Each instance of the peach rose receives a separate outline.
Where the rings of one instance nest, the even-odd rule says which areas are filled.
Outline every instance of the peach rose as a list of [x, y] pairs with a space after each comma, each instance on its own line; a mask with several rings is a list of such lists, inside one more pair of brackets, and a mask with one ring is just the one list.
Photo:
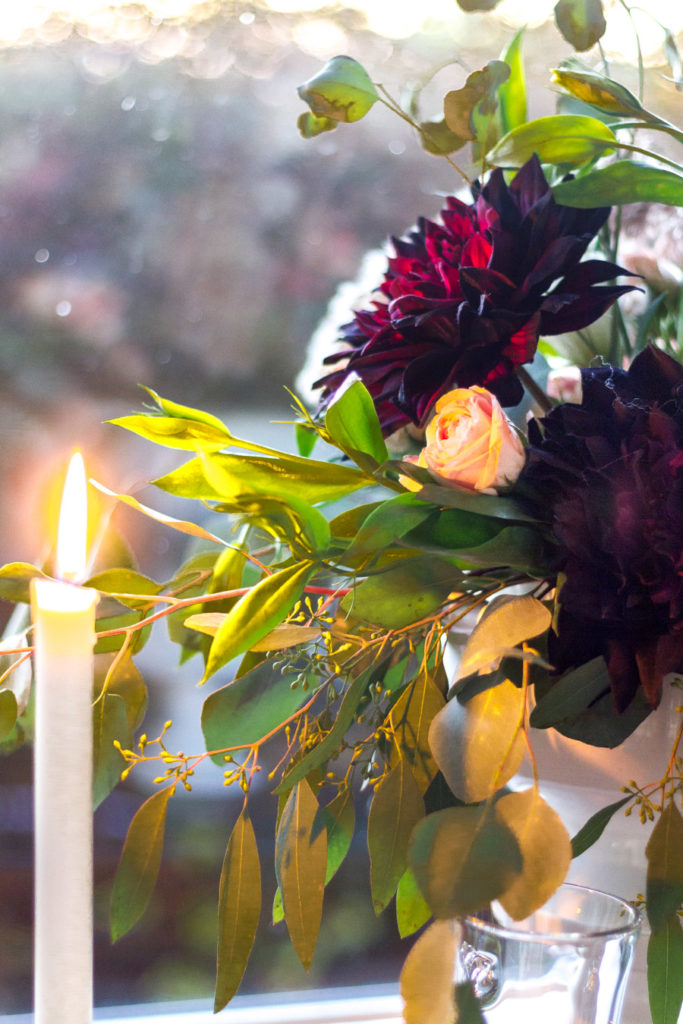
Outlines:
[[[438, 482], [493, 493], [497, 487], [512, 483], [516, 480], [525, 462], [525, 452], [521, 440], [495, 397], [485, 389], [476, 387], [456, 389], [442, 396], [436, 403], [434, 416], [426, 428], [426, 444], [419, 456], [410, 460], [428, 469]], [[415, 486], [412, 480], [407, 486], [413, 490]]]

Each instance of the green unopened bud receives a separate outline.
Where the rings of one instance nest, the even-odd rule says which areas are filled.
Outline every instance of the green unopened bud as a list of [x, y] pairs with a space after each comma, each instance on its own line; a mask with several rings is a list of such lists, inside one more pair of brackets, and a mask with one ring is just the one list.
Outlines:
[[586, 68], [576, 62], [568, 62], [559, 68], [552, 70], [552, 81], [574, 97], [604, 112], [620, 116], [633, 117], [643, 120], [652, 120], [652, 116], [643, 107], [638, 100], [628, 89], [609, 78]]

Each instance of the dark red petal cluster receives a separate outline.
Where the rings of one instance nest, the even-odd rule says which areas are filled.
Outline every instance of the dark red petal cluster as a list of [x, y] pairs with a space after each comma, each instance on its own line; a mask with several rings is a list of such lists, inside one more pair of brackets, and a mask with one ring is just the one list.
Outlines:
[[683, 671], [683, 366], [653, 346], [639, 353], [628, 372], [607, 367], [582, 371], [583, 397], [581, 405], [558, 405], [539, 424], [531, 423], [528, 462], [519, 481], [534, 496], [537, 513], [548, 518], [559, 549], [557, 568], [566, 578], [559, 592], [560, 610], [557, 633], [549, 635], [549, 656], [557, 671], [564, 671], [602, 655], [606, 661], [617, 710], [626, 709], [640, 685], [652, 707], [659, 702], [663, 676], [672, 671]]
[[449, 196], [439, 224], [423, 218], [405, 238], [393, 240], [395, 255], [391, 257], [373, 309], [361, 311], [342, 331], [346, 346], [327, 358], [327, 364], [345, 363], [316, 382], [322, 389], [322, 410], [351, 371], [361, 378], [372, 395], [385, 435], [410, 422], [423, 426], [438, 395], [454, 387], [485, 386], [506, 406], [517, 405], [523, 394], [514, 369], [533, 360], [540, 335], [580, 329], [599, 317], [628, 286], [610, 286], [603, 283], [627, 271], [602, 260], [580, 261], [588, 245], [608, 216], [608, 208], [583, 210], [557, 205], [536, 156], [531, 159], [507, 185], [501, 171], [496, 169], [471, 205]]

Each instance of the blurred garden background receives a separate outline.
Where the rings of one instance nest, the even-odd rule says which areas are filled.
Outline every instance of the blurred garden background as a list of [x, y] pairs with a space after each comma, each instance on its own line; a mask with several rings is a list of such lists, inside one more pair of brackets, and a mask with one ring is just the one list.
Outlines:
[[[548, 70], [572, 52], [552, 24], [552, 1], [501, 0], [495, 16], [463, 13], [454, 0], [373, 1], [323, 5], [305, 0], [172, 0], [129, 3], [63, 2], [2, 5], [0, 30], [0, 557], [39, 563], [45, 540], [44, 496], [74, 446], [82, 446], [91, 472], [109, 487], [160, 504], [144, 482], [177, 464], [103, 421], [141, 407], [140, 382], [174, 400], [202, 406], [221, 416], [234, 432], [292, 443], [275, 421], [291, 418], [285, 386], [292, 387], [310, 336], [340, 282], [355, 276], [364, 252], [440, 208], [442, 196], [461, 187], [449, 164], [422, 152], [410, 128], [377, 106], [363, 122], [306, 142], [297, 134], [298, 86], [334, 54], [352, 54], [395, 95], [443, 65], [433, 81], [433, 99], [500, 54], [522, 24], [531, 109], [536, 116], [556, 109]], [[222, 857], [235, 809], [222, 788], [221, 770], [207, 766], [194, 794], [175, 801], [161, 879], [151, 909], [137, 927], [113, 948], [107, 936], [107, 900], [127, 824], [146, 791], [141, 778], [115, 791], [96, 813], [96, 1002], [102, 1005], [212, 996], [214, 978], [216, 893]], [[396, 980], [402, 954], [390, 914], [375, 919], [367, 893], [365, 853], [360, 849], [336, 888], [347, 892], [327, 920], [309, 977], [289, 947], [283, 923], [275, 928], [265, 919], [243, 992]], [[0, 1013], [22, 1012], [32, 1005], [31, 749], [22, 746], [0, 761]], [[175, 652], [159, 641], [143, 653], [152, 709], [148, 731], [172, 717], [181, 744], [200, 747], [198, 663], [177, 668]], [[648, 106], [675, 121], [682, 101], [666, 59], [667, 37], [658, 18], [681, 40], [683, 12], [650, 0], [638, 24], [648, 74]], [[162, 578], [183, 557], [177, 541], [139, 517], [116, 514], [143, 572]], [[603, 45], [614, 75], [635, 90], [632, 28], [617, 1]], [[359, 877], [357, 901], [348, 899], [349, 878]]]

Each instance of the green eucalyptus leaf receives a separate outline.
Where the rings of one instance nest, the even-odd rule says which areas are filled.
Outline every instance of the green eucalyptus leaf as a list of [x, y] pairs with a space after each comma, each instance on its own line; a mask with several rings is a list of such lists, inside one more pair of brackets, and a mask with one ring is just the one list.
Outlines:
[[457, 799], [470, 803], [485, 800], [509, 781], [518, 770], [526, 749], [521, 724], [524, 702], [523, 691], [506, 681], [473, 697], [464, 705], [456, 698], [450, 700], [434, 718], [429, 729], [429, 742], [435, 761]]
[[4, 740], [13, 730], [18, 716], [18, 707], [16, 695], [11, 689], [0, 689], [0, 741]]
[[502, 657], [520, 644], [546, 632], [551, 622], [551, 613], [543, 603], [530, 595], [515, 596], [505, 595], [491, 601], [475, 626], [464, 649], [454, 682], [475, 673], [489, 672], [497, 668]]
[[503, 61], [494, 60], [488, 62], [485, 67], [472, 73], [468, 76], [465, 84], [461, 89], [449, 91], [444, 98], [444, 113], [446, 125], [455, 136], [467, 140], [477, 140], [484, 144], [486, 124], [476, 125], [475, 110], [486, 117], [496, 113], [498, 103], [497, 94], [499, 87], [510, 77], [510, 67]]
[[219, 888], [218, 914], [217, 967], [214, 1014], [223, 1009], [238, 990], [252, 949], [260, 916], [261, 902], [261, 875], [259, 857], [253, 826], [245, 809], [239, 816], [228, 841], [221, 872]]
[[424, 816], [424, 804], [420, 790], [405, 760], [400, 760], [375, 788], [370, 808], [367, 829], [367, 839], [370, 861], [371, 895], [375, 911], [378, 915], [389, 903], [407, 866], [407, 855], [410, 838], [414, 827]]
[[101, 694], [93, 706], [93, 809], [97, 808], [116, 786], [126, 765], [126, 761], [114, 744], [115, 739], [124, 747], [129, 747], [132, 740], [132, 731], [129, 724], [125, 703], [119, 695], [106, 693]]
[[333, 402], [329, 405], [325, 415], [325, 427], [332, 441], [336, 445], [363, 468], [370, 472], [389, 458], [373, 400], [364, 384], [359, 380], [353, 380], [351, 384], [342, 389], [336, 394]]
[[113, 884], [110, 912], [110, 924], [112, 941], [116, 941], [128, 932], [140, 918], [148, 903], [156, 883], [161, 860], [168, 801], [174, 791], [170, 786], [154, 793], [137, 811], [130, 824]]
[[410, 476], [423, 477], [423, 485], [417, 496], [421, 500], [430, 502], [437, 507], [455, 508], [484, 517], [509, 520], [522, 523], [533, 523], [538, 521], [524, 511], [514, 498], [507, 496], [482, 494], [462, 487], [454, 486], [445, 487], [434, 482], [433, 478], [424, 470], [404, 462], [394, 462], [389, 464], [391, 468]]
[[392, 629], [398, 629], [410, 624], [437, 610], [450, 593], [456, 589], [462, 574], [456, 568], [441, 560], [427, 556], [417, 556], [399, 560], [387, 570], [367, 578], [341, 601], [342, 611], [358, 618]]
[[[308, 643], [320, 636], [320, 628], [294, 625], [277, 626], [262, 639], [251, 645], [250, 650], [267, 652], [286, 649]], [[227, 613], [208, 612], [192, 615], [185, 622], [187, 628], [196, 630], [212, 636], [216, 635], [225, 620]]]
[[[309, 697], [301, 687], [291, 689], [289, 676], [281, 674], [273, 665], [272, 658], [262, 662], [231, 683], [215, 691], [207, 697], [202, 708], [201, 723], [207, 750], [239, 749], [258, 742], [290, 717]], [[218, 754], [213, 759], [219, 764], [224, 765], [223, 755]]]
[[562, 64], [560, 68], [552, 69], [552, 81], [572, 96], [607, 113], [622, 116], [637, 117], [649, 119], [650, 115], [634, 95], [622, 85], [592, 69], [587, 68], [577, 61], [570, 59]]
[[277, 879], [282, 895], [284, 914], [292, 944], [304, 967], [308, 970], [312, 960], [322, 915], [323, 896], [327, 864], [326, 833], [325, 829], [314, 831], [318, 803], [307, 781], [303, 779], [290, 793], [279, 821], [275, 844], [275, 866]]
[[304, 588], [314, 569], [311, 562], [302, 562], [286, 567], [265, 577], [245, 594], [227, 614], [212, 641], [202, 682], [204, 682], [229, 661], [248, 650], [252, 645], [263, 638], [289, 614], [303, 594]]
[[19, 602], [30, 603], [30, 583], [32, 579], [47, 578], [41, 570], [31, 564], [22, 562], [13, 562], [0, 567], [0, 599], [15, 603]]
[[683, 1003], [683, 971], [680, 966], [683, 962], [683, 923], [677, 914], [671, 914], [662, 924], [661, 928], [650, 935], [647, 952], [647, 973], [650, 1009], [652, 1016], [652, 1024], [678, 1024], [680, 1010]]
[[159, 594], [164, 588], [147, 577], [131, 569], [124, 568], [105, 570], [91, 577], [86, 581], [85, 585], [97, 590], [101, 593], [114, 597], [121, 604], [134, 609], [150, 609], [151, 602], [145, 598]]
[[571, 845], [568, 833], [558, 814], [554, 811], [534, 787], [525, 790], [504, 795], [496, 802], [496, 813], [515, 836], [522, 855], [522, 871], [498, 899], [505, 910], [514, 920], [522, 920], [541, 907], [564, 881], [571, 862]]
[[438, 769], [430, 748], [428, 739], [431, 722], [445, 705], [445, 698], [429, 673], [421, 671], [412, 685], [407, 686], [393, 707], [388, 717], [388, 724], [393, 742], [389, 764], [395, 765], [398, 760], [405, 760], [422, 794], [426, 791]]
[[423, 149], [430, 154], [440, 156], [457, 151], [463, 147], [468, 140], [456, 134], [448, 127], [445, 118], [437, 121], [424, 121], [419, 124], [420, 138]]
[[178, 418], [173, 416], [134, 414], [107, 421], [113, 425], [121, 427], [153, 443], [175, 449], [206, 452], [220, 451], [231, 443], [231, 435], [225, 426], [195, 420]]
[[493, 10], [502, 0], [457, 0], [458, 5], [464, 12], [483, 12]]
[[309, 106], [316, 118], [327, 118], [336, 122], [353, 122], [359, 120], [368, 112], [379, 96], [369, 76], [360, 63], [348, 56], [337, 56], [327, 62], [321, 71], [298, 88], [298, 94]]
[[338, 125], [338, 121], [325, 116], [319, 117], [310, 111], [306, 111], [301, 114], [297, 120], [297, 126], [301, 136], [306, 139], [312, 138], [329, 131], [336, 129]]
[[606, 24], [601, 0], [559, 0], [554, 10], [556, 24], [563, 37], [579, 52], [588, 50], [598, 42], [605, 32]]
[[155, 403], [160, 411], [169, 417], [200, 424], [228, 434], [230, 433], [220, 419], [211, 414], [199, 409], [181, 404], [165, 398], [160, 395], [150, 387], [144, 386], [145, 390]]
[[329, 884], [344, 860], [348, 852], [353, 838], [355, 827], [355, 814], [352, 789], [341, 789], [333, 800], [318, 812], [319, 823], [316, 827], [324, 827], [327, 832], [327, 864], [325, 880], [325, 885]]
[[455, 972], [458, 937], [458, 927], [447, 921], [434, 921], [423, 933], [412, 946], [400, 975], [400, 993], [404, 1004], [402, 1019], [405, 1024], [456, 1024], [453, 979]]
[[545, 694], [538, 699], [530, 717], [531, 727], [544, 729], [555, 726], [566, 719], [574, 718], [588, 707], [609, 689], [609, 678], [605, 661], [601, 656], [590, 661], [554, 680]]
[[625, 159], [591, 171], [584, 175], [552, 186], [555, 200], [565, 205], [582, 208], [609, 205], [620, 206], [637, 202], [660, 203], [676, 206], [683, 206], [683, 175], [653, 166]]
[[522, 869], [522, 858], [515, 836], [495, 815], [493, 810], [486, 806], [464, 806], [447, 808], [427, 816], [416, 827], [409, 852], [410, 864], [422, 892], [436, 917], [447, 919], [476, 912], [506, 891]]
[[131, 733], [141, 725], [147, 708], [147, 689], [142, 676], [132, 659], [129, 651], [123, 657], [119, 656], [115, 658], [107, 673], [103, 689], [106, 694], [119, 697], [124, 703], [128, 723]]
[[345, 564], [353, 564], [392, 545], [435, 514], [434, 506], [418, 499], [412, 494], [401, 494], [378, 505], [364, 520], [357, 530], [355, 537], [344, 556]]
[[607, 825], [617, 811], [631, 800], [631, 796], [627, 796], [601, 809], [591, 816], [571, 840], [572, 852], [572, 857], [576, 858], [588, 849], [599, 839]]
[[132, 508], [153, 520], [176, 531], [195, 538], [223, 545], [223, 541], [200, 526], [192, 522], [179, 519], [153, 509], [141, 503], [131, 496], [114, 492], [97, 482], [92, 480], [93, 485], [101, 492]]
[[431, 911], [420, 890], [412, 870], [408, 866], [400, 880], [396, 892], [396, 914], [398, 931], [401, 938], [405, 938], [413, 934], [425, 925], [431, 916]]
[[273, 458], [260, 455], [241, 455], [217, 453], [201, 460], [203, 473], [212, 494], [200, 496], [212, 498], [217, 493], [224, 502], [236, 497], [258, 494], [288, 498], [292, 496], [312, 504], [337, 500], [369, 484], [366, 476], [353, 467], [336, 463], [289, 457]]
[[618, 140], [609, 127], [595, 118], [578, 115], [552, 115], [533, 120], [515, 128], [502, 138], [487, 154], [487, 161], [490, 165], [515, 168], [523, 166], [536, 153], [542, 163], [578, 166], [611, 152], [618, 146]]
[[510, 69], [510, 76], [499, 85], [498, 94], [501, 127], [503, 135], [527, 121], [527, 108], [526, 85], [522, 52], [522, 42], [524, 31], [523, 27], [515, 35], [501, 56], [501, 60], [505, 62]]
[[647, 914], [650, 925], [655, 933], [664, 927], [666, 919], [683, 907], [683, 817], [672, 797], [668, 800], [655, 824], [646, 848], [646, 855], [648, 863], [646, 889]]

